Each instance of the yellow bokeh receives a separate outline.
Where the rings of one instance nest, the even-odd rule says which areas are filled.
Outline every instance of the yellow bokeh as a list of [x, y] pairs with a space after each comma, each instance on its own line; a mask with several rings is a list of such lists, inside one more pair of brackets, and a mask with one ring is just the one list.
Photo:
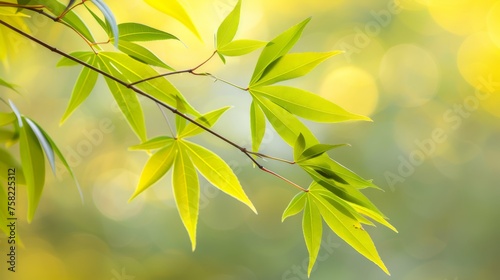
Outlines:
[[436, 93], [439, 82], [440, 74], [436, 61], [429, 52], [419, 46], [407, 44], [401, 44], [390, 49], [385, 53], [380, 66], [380, 81], [385, 94], [401, 106], [409, 107], [420, 106], [432, 99]]
[[482, 30], [486, 25], [486, 18], [491, 7], [495, 2], [495, 0], [483, 0], [479, 1], [469, 0], [427, 0], [426, 2], [429, 10], [435, 21], [447, 30], [456, 34], [463, 35], [470, 34]]
[[325, 78], [320, 90], [320, 94], [324, 97], [352, 112], [368, 116], [374, 112], [377, 106], [378, 100], [378, 89], [374, 79], [369, 73], [359, 68], [351, 66], [347, 66], [336, 70], [331, 73]]
[[465, 39], [458, 52], [457, 62], [460, 71], [465, 80], [474, 87], [484, 87], [484, 80], [488, 80], [499, 81], [500, 71], [499, 66], [500, 64], [500, 50], [490, 39], [490, 37], [487, 32], [480, 32], [472, 35]]
[[500, 48], [500, 1], [498, 1], [490, 10], [487, 19], [487, 28], [491, 39], [496, 45], [496, 46]]

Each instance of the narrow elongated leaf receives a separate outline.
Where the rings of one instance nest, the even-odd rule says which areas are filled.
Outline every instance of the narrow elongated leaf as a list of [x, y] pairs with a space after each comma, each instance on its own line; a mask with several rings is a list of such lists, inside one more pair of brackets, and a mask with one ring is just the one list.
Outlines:
[[[10, 168], [15, 168], [16, 170], [16, 180], [18, 184], [25, 184], [25, 180], [23, 170], [22, 172], [22, 167], [18, 161], [6, 150], [2, 147], [0, 147], [0, 166], [1, 170], [7, 170]], [[5, 178], [3, 179], [7, 180], [7, 172], [0, 172], [0, 178]]]
[[252, 149], [254, 152], [258, 152], [264, 136], [265, 135], [266, 125], [265, 116], [262, 110], [255, 101], [252, 101], [250, 109], [251, 130], [252, 140]]
[[118, 48], [123, 52], [127, 54], [131, 57], [139, 61], [147, 64], [164, 68], [169, 70], [173, 70], [173, 68], [166, 64], [159, 58], [149, 50], [144, 47], [134, 43], [122, 40], [118, 44]]
[[289, 217], [293, 216], [297, 214], [303, 210], [306, 204], [306, 198], [307, 200], [306, 194], [305, 192], [301, 192], [295, 196], [294, 197], [289, 204], [285, 210], [282, 216], [282, 222]]
[[70, 174], [74, 181], [80, 196], [82, 203], [84, 202], [83, 192], [82, 191], [79, 183], [71, 168], [65, 158], [56, 144], [46, 131], [37, 123], [36, 122], [31, 120], [31, 122], [35, 124], [41, 132], [50, 145], [51, 148], [65, 167]]
[[[105, 79], [108, 86], [120, 109], [126, 118], [133, 130], [139, 138], [143, 142], [147, 140], [145, 122], [142, 107], [136, 95], [132, 90], [128, 89], [122, 85], [117, 83], [117, 82], [106, 77]], [[116, 76], [120, 74], [116, 69], [103, 55], [99, 55], [99, 67]]]
[[174, 143], [175, 140], [171, 137], [167, 136], [161, 136], [159, 137], [153, 138], [147, 141], [135, 146], [129, 147], [129, 150], [153, 150], [163, 148], [170, 145]]
[[22, 116], [20, 112], [13, 102], [10, 100], [9, 99], [9, 104], [13, 112], [16, 116], [18, 123], [19, 127], [23, 127], [24, 124], [23, 123]]
[[293, 147], [294, 155], [294, 160], [296, 161], [300, 156], [303, 152], [305, 148], [306, 144], [304, 136], [301, 134], [300, 133]]
[[74, 4], [75, 0], [69, 0], [69, 2], [63, 12], [63, 14], [67, 12], [72, 6]]
[[315, 145], [310, 147], [304, 151], [302, 153], [296, 160], [297, 162], [306, 160], [314, 158], [330, 150], [346, 146], [351, 146], [348, 144], [339, 144], [335, 145], [325, 144], [317, 144]]
[[294, 116], [286, 110], [263, 97], [255, 94], [251, 92], [255, 102], [257, 102], [269, 121], [277, 132], [285, 142], [293, 147], [299, 134], [303, 134], [303, 135], [307, 142], [316, 143], [317, 141], [311, 131], [301, 122]]
[[177, 145], [169, 145], [166, 147], [161, 149], [154, 154], [150, 158], [147, 162], [141, 174], [140, 179], [138, 186], [129, 201], [130, 201], [164, 176], [172, 166], [177, 153], [178, 152]]
[[[138, 84], [135, 86], [161, 101], [174, 107], [178, 108], [180, 100], [185, 108], [185, 112], [193, 115], [197, 117], [201, 116], [201, 114], [189, 104], [182, 94], [165, 78], [159, 78]], [[120, 74], [114, 73], [128, 82], [135, 82], [144, 78], [157, 76], [159, 73], [149, 66], [139, 62], [122, 53], [110, 52], [99, 52], [99, 57], [103, 58], [111, 63], [120, 71]]]
[[[88, 62], [90, 58], [94, 57], [95, 55], [96, 54], [91, 51], [79, 51], [81, 52], [76, 52], [70, 53], [70, 57], [71, 56], [85, 62]], [[58, 67], [71, 66], [75, 66], [80, 65], [80, 64], [72, 60], [65, 57], [63, 57], [57, 64], [56, 66]]]
[[[66, 14], [62, 20], [67, 23], [74, 28], [81, 34], [90, 42], [95, 42], [92, 34], [87, 26], [77, 14], [73, 10], [69, 10]], [[38, 0], [34, 0], [29, 4], [36, 4], [45, 6], [49, 10], [56, 15], [61, 15], [67, 6], [57, 1]]]
[[328, 226], [341, 238], [345, 241], [361, 254], [376, 264], [385, 272], [390, 276], [389, 272], [381, 259], [368, 233], [363, 229], [361, 224], [355, 218], [351, 213], [340, 204], [333, 200], [328, 201], [322, 196], [310, 194], [311, 199], [319, 209], [320, 212]]
[[[218, 120], [227, 110], [231, 108], [230, 106], [227, 106], [210, 112], [196, 119], [197, 122], [202, 124], [209, 128], [213, 126]], [[205, 130], [198, 126], [193, 123], [188, 123], [178, 136], [180, 138], [186, 138], [194, 136], [205, 131]]]
[[300, 53], [286, 54], [282, 56], [267, 67], [260, 78], [252, 84], [250, 84], [250, 87], [255, 87], [273, 84], [282, 81], [292, 79], [306, 75], [322, 62], [335, 55], [341, 53], [341, 51], [331, 51], [333, 52], [319, 53], [312, 52], [308, 53]]
[[[179, 115], [177, 115], [175, 116], [176, 126], [176, 131], [177, 135], [180, 135], [181, 133], [185, 128], [187, 124], [187, 120]], [[184, 114], [186, 113], [186, 109], [184, 103], [181, 99], [177, 97], [177, 103], [176, 107], [178, 111]]]
[[249, 40], [244, 39], [240, 40], [236, 40], [229, 43], [217, 49], [218, 53], [227, 56], [241, 56], [252, 52], [266, 45], [266, 42], [255, 40]]
[[322, 233], [322, 221], [321, 214], [314, 202], [307, 193], [306, 198], [306, 203], [303, 216], [303, 233], [307, 249], [309, 253], [308, 276], [310, 276], [313, 267], [316, 261], [319, 251], [321, 245]]
[[286, 86], [265, 86], [249, 89], [253, 94], [265, 97], [294, 114], [303, 118], [318, 122], [326, 122], [331, 123], [358, 120], [363, 120], [370, 121], [370, 118], [355, 114], [349, 112], [337, 105], [313, 93], [297, 88]]
[[259, 58], [252, 76], [250, 84], [254, 84], [261, 77], [265, 70], [271, 63], [285, 54], [294, 46], [300, 37], [305, 27], [310, 20], [309, 18], [292, 27], [284, 32], [268, 43], [263, 50]]
[[375, 221], [383, 225], [397, 233], [398, 233], [397, 229], [392, 225], [381, 215], [371, 210], [366, 208], [359, 205], [350, 203], [351, 206], [359, 213], [374, 220]]
[[6, 87], [16, 92], [18, 92], [16, 88], [16, 85], [9, 83], [4, 80], [0, 78], [0, 86]]
[[[67, 108], [60, 122], [61, 126], [65, 121], [74, 111], [77, 108], [85, 101], [92, 91], [95, 86], [98, 77], [98, 73], [84, 66], [81, 72], [73, 89], [69, 103]], [[91, 56], [87, 62], [92, 65], [95, 65], [96, 60], [96, 56]]]
[[195, 36], [201, 40], [201, 37], [192, 21], [190, 17], [184, 8], [179, 2], [178, 0], [171, 0], [167, 1], [161, 0], [143, 0], [148, 4], [159, 11], [164, 13], [172, 17], [180, 22], [190, 30]]
[[4, 129], [0, 128], [0, 143], [6, 143], [4, 144], [8, 147], [12, 145], [16, 142], [19, 137], [19, 133], [15, 131]]
[[193, 251], [196, 249], [196, 231], [198, 219], [200, 191], [198, 177], [196, 170], [186, 151], [180, 147], [174, 163], [172, 179], [173, 188], [176, 204], [183, 223], [190, 237]]
[[131, 41], [135, 42], [140, 41], [147, 41], [168, 40], [170, 39], [179, 40], [177, 37], [169, 33], [138, 23], [131, 22], [127, 23], [123, 23], [118, 25], [119, 32], [119, 36], [120, 40]]
[[95, 13], [84, 3], [84, 5], [89, 13], [90, 13], [95, 20], [107, 34], [109, 38], [111, 38], [113, 37], [113, 33], [109, 25], [103, 20]]
[[42, 147], [41, 147], [37, 138], [27, 123], [23, 120], [23, 125], [20, 130], [20, 152], [22, 167], [24, 172], [26, 183], [28, 203], [28, 207], [27, 220], [29, 224], [32, 221], [39, 203], [43, 189], [45, 180], [45, 162]]
[[180, 141], [188, 152], [189, 155], [198, 171], [213, 185], [222, 191], [244, 203], [256, 213], [257, 212], [254, 206], [245, 193], [236, 176], [229, 166], [218, 156], [214, 153], [196, 144], [186, 141]]
[[234, 38], [239, 26], [241, 6], [241, 0], [238, 1], [234, 8], [223, 21], [219, 27], [217, 33], [217, 48], [221, 48], [231, 42]]
[[34, 133], [38, 140], [41, 146], [42, 147], [51, 167], [54, 174], [55, 174], [55, 156], [54, 151], [50, 143], [46, 138], [39, 127], [31, 120], [28, 118], [24, 117], [25, 122], [29, 125], [33, 133]]
[[1, 113], [0, 111], [0, 127], [3, 126], [5, 126], [9, 124], [14, 123], [17, 119], [15, 114], [11, 112], [12, 113]]
[[[111, 29], [114, 36], [112, 37], [117, 38], [119, 37], [119, 32], [116, 20], [113, 13], [103, 0], [91, 0], [91, 1], [102, 13], [109, 24]], [[119, 48], [118, 47], [118, 39], [114, 40], [115, 47]]]

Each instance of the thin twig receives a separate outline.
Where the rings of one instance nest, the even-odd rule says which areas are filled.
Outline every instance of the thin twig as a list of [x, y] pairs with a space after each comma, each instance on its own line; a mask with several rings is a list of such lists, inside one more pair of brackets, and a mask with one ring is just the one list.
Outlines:
[[281, 162], [286, 163], [292, 165], [296, 164], [296, 162], [294, 161], [290, 161], [288, 160], [275, 157], [260, 153], [256, 152], [248, 151], [246, 152], [250, 154], [262, 158], [266, 158]]
[[112, 75], [105, 72], [98, 68], [68, 54], [52, 46], [29, 34], [11, 25], [0, 19], [0, 24], [1, 24], [30, 40], [44, 47], [49, 50], [92, 70], [118, 83], [123, 86], [128, 88], [141, 95], [153, 101], [167, 109], [173, 113], [185, 119], [232, 146], [236, 148], [246, 155], [252, 162], [262, 170], [279, 178], [304, 192], [308, 192], [309, 191], [282, 176], [268, 169], [256, 161], [250, 152], [245, 148], [238, 145], [234, 142], [221, 135], [200, 123], [191, 117], [179, 111], [175, 108], [165, 103], [134, 86], [127, 83]]

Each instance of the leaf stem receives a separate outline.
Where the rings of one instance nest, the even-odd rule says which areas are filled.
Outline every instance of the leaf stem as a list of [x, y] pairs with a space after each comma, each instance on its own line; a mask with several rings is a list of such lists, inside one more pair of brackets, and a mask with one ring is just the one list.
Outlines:
[[[271, 170], [268, 169], [254, 159], [252, 151], [251, 153], [245, 148], [240, 146], [227, 138], [205, 126], [194, 119], [171, 106], [152, 96], [138, 88], [92, 65], [70, 55], [21, 30], [0, 19], [0, 24], [5, 26], [10, 29], [28, 39], [42, 46], [51, 51], [92, 70], [132, 90], [138, 94], [147, 98], [167, 109], [173, 113], [185, 119], [232, 146], [244, 153], [251, 161], [263, 171], [275, 176], [301, 190], [302, 191], [309, 192], [295, 183]], [[273, 158], [269, 156], [260, 155], [263, 157]]]
[[247, 91], [248, 89], [242, 87], [228, 81], [223, 79], [219, 78], [212, 74], [207, 72], [203, 73], [200, 73], [190, 72], [191, 74], [199, 76], [208, 76], [212, 78], [216, 81], [220, 81], [224, 83], [239, 89], [243, 91]]
[[288, 160], [275, 157], [260, 153], [257, 152], [247, 151], [249, 154], [254, 155], [261, 158], [266, 158], [281, 162], [283, 162], [292, 165], [296, 164], [296, 162], [294, 161], [290, 161]]

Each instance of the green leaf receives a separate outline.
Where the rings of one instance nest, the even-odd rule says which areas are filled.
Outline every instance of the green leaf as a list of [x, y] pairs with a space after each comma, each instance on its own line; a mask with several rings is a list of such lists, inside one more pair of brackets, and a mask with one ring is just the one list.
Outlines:
[[[143, 111], [140, 103], [135, 92], [129, 89], [115, 81], [105, 77], [105, 80], [108, 86], [120, 109], [126, 118], [131, 127], [141, 141], [145, 142], [147, 138], [146, 133], [146, 129]], [[119, 71], [102, 55], [98, 55], [100, 68], [105, 69], [114, 76], [120, 75]]]
[[34, 133], [38, 140], [47, 158], [52, 169], [54, 174], [55, 174], [55, 155], [50, 143], [42, 132], [40, 128], [33, 121], [28, 118], [24, 117], [25, 122], [29, 125], [33, 133]]
[[185, 26], [198, 38], [202, 40], [200, 35], [197, 30], [190, 17], [182, 5], [176, 0], [171, 0], [167, 1], [161, 0], [143, 0], [148, 4], [159, 11], [164, 13], [172, 17], [180, 22]]
[[5, 126], [15, 122], [17, 119], [15, 114], [11, 112], [12, 113], [1, 113], [0, 111], [0, 127], [3, 126]]
[[6, 87], [16, 92], [18, 92], [16, 88], [17, 86], [13, 84], [9, 83], [4, 80], [0, 78], [0, 86]]
[[196, 249], [196, 231], [198, 219], [200, 191], [198, 177], [196, 170], [186, 151], [179, 146], [179, 151], [176, 157], [173, 169], [172, 181], [174, 194], [177, 207], [183, 223], [190, 237], [193, 251]]
[[263, 50], [259, 58], [252, 76], [250, 84], [254, 84], [261, 77], [265, 70], [271, 63], [285, 54], [293, 47], [300, 37], [305, 27], [310, 20], [309, 18], [292, 27], [284, 32], [268, 43]]
[[0, 127], [0, 143], [6, 143], [4, 144], [8, 147], [12, 145], [17, 141], [19, 137], [19, 133], [15, 131], [5, 129], [1, 129]]
[[350, 245], [361, 254], [376, 264], [385, 272], [390, 276], [389, 272], [378, 254], [375, 246], [369, 235], [362, 227], [360, 223], [345, 207], [333, 200], [328, 201], [322, 196], [313, 193], [309, 195], [311, 199], [318, 208], [326, 223], [336, 234]]
[[[187, 119], [177, 114], [175, 115], [176, 127], [176, 131], [177, 135], [180, 135], [181, 133], [185, 128], [187, 124]], [[186, 113], [186, 109], [183, 102], [180, 98], [177, 98], [177, 103], [176, 107], [178, 111], [184, 114]]]
[[217, 49], [218, 53], [223, 55], [230, 56], [241, 56], [252, 52], [266, 45], [266, 42], [255, 40], [249, 40], [243, 39], [241, 40], [236, 40], [229, 43]]
[[308, 276], [309, 277], [318, 255], [321, 244], [322, 234], [322, 221], [321, 214], [309, 194], [305, 196], [307, 198], [303, 216], [303, 232], [306, 245], [309, 253]]
[[177, 145], [169, 145], [157, 151], [154, 155], [153, 154], [147, 162], [141, 174], [138, 186], [129, 201], [129, 202], [164, 176], [172, 166], [177, 153], [178, 152]]
[[[77, 14], [72, 10], [66, 13], [66, 14], [62, 20], [67, 23], [74, 28], [88, 40], [91, 42], [95, 42], [92, 34], [87, 26]], [[49, 10], [55, 15], [60, 15], [67, 7], [61, 3], [57, 1], [37, 0], [34, 0], [29, 4], [36, 4], [45, 6]]]
[[282, 81], [292, 79], [306, 75], [322, 62], [335, 55], [341, 53], [341, 51], [331, 51], [333, 52], [317, 53], [315, 52], [287, 54], [282, 56], [270, 64], [265, 70], [260, 78], [250, 85], [251, 88], [260, 86], [273, 84]]
[[366, 208], [359, 205], [350, 203], [351, 206], [359, 213], [374, 220], [375, 221], [383, 225], [397, 233], [398, 233], [397, 229], [392, 225], [388, 222], [384, 216], [377, 213], [376, 212]]
[[258, 152], [262, 141], [265, 134], [266, 126], [265, 116], [262, 110], [255, 101], [252, 101], [250, 109], [251, 130], [252, 140], [252, 149], [254, 152]]
[[[22, 167], [18, 161], [6, 150], [4, 148], [0, 147], [0, 170], [7, 170], [10, 168], [15, 168], [16, 170], [16, 180], [18, 184], [25, 184], [25, 180], [23, 170], [22, 172]], [[7, 180], [7, 172], [0, 172], [0, 178], [5, 178], [3, 179]]]
[[[78, 107], [85, 101], [92, 91], [95, 86], [98, 77], [98, 73], [84, 66], [81, 72], [73, 89], [69, 103], [66, 110], [61, 119], [60, 124], [61, 126], [65, 121], [74, 111]], [[96, 60], [96, 56], [91, 56], [87, 62], [92, 65], [95, 65]]]
[[[110, 52], [99, 52], [99, 57], [108, 61], [121, 72], [117, 77], [121, 77], [128, 82], [135, 82], [142, 79], [159, 75], [159, 73], [149, 66], [139, 62], [122, 53]], [[186, 112], [195, 116], [200, 116], [200, 113], [195, 110], [187, 101], [181, 93], [165, 78], [159, 78], [138, 84], [135, 86], [161, 101], [173, 107], [178, 107], [180, 100], [182, 103]]]
[[164, 63], [164, 62], [149, 50], [144, 47], [134, 43], [126, 41], [121, 40], [118, 44], [118, 48], [123, 52], [135, 59], [139, 61], [147, 64], [164, 68], [169, 70], [173, 70], [173, 68]]
[[232, 11], [228, 15], [223, 21], [219, 27], [217, 33], [217, 49], [223, 47], [229, 43], [233, 40], [235, 36], [239, 26], [241, 6], [241, 0], [239, 0]]
[[303, 210], [305, 206], [307, 197], [305, 192], [300, 192], [293, 198], [285, 210], [282, 216], [282, 222], [289, 217], [293, 216], [297, 214]]
[[294, 155], [294, 159], [297, 160], [303, 152], [305, 148], [306, 144], [304, 136], [301, 134], [300, 133], [293, 147]]
[[169, 33], [153, 28], [149, 26], [137, 23], [132, 22], [128, 23], [123, 23], [118, 25], [119, 32], [119, 36], [120, 40], [131, 41], [148, 41], [167, 40], [172, 39], [179, 40], [177, 37]]
[[[91, 51], [81, 51], [77, 52], [69, 53], [71, 54], [69, 55], [85, 62], [88, 62], [91, 58], [95, 56], [95, 55], [96, 54]], [[72, 60], [65, 57], [62, 57], [56, 66], [58, 67], [71, 66], [79, 66], [80, 64]]]
[[[197, 122], [209, 128], [213, 126], [218, 120], [227, 110], [231, 108], [230, 106], [227, 106], [210, 112], [196, 119]], [[186, 138], [194, 136], [205, 131], [205, 130], [198, 126], [193, 123], [188, 123], [178, 136], [180, 138]]]
[[44, 185], [45, 179], [45, 164], [43, 151], [36, 136], [24, 119], [23, 121], [23, 125], [20, 129], [20, 154], [22, 166], [24, 172], [27, 190], [28, 208], [27, 220], [29, 224], [33, 219], [40, 200]]
[[218, 156], [214, 153], [196, 144], [183, 140], [179, 142], [182, 143], [187, 150], [194, 164], [199, 172], [213, 185], [222, 191], [244, 203], [256, 213], [257, 212], [254, 206], [245, 193], [236, 176], [229, 166]]
[[109, 25], [104, 21], [85, 4], [87, 3], [84, 3], [84, 5], [87, 10], [92, 16], [94, 19], [101, 27], [106, 33], [110, 39], [113, 35], [113, 33]]
[[325, 144], [317, 144], [315, 145], [310, 147], [304, 151], [302, 153], [299, 157], [294, 160], [297, 162], [303, 161], [314, 158], [330, 150], [346, 146], [351, 146], [348, 144], [339, 144], [335, 145]]
[[349, 112], [337, 105], [313, 93], [297, 88], [285, 86], [264, 86], [249, 89], [252, 94], [267, 98], [285, 109], [291, 113], [306, 119], [318, 122], [326, 122], [331, 123], [356, 120], [365, 120], [370, 121], [370, 118], [355, 114]]
[[147, 141], [135, 146], [129, 147], [129, 150], [153, 150], [163, 148], [170, 145], [174, 143], [175, 139], [171, 137], [167, 136], [158, 136], [160, 137], [153, 138]]
[[[103, 0], [91, 0], [92, 3], [101, 11], [105, 18], [107, 22], [108, 22], [114, 36], [114, 38], [118, 38], [119, 31], [118, 28], [117, 23], [112, 11], [111, 10], [106, 4]], [[114, 44], [115, 42], [115, 47], [118, 47], [118, 39], [115, 39]]]
[[255, 102], [259, 104], [260, 107], [273, 127], [283, 140], [291, 146], [295, 146], [294, 145], [299, 134], [303, 134], [303, 135], [306, 140], [306, 142], [313, 141], [317, 142], [316, 138], [308, 128], [294, 116], [284, 109], [265, 98], [259, 95], [257, 95], [251, 92]]
[[83, 193], [82, 191], [79, 183], [71, 168], [65, 158], [56, 144], [51, 138], [47, 132], [43, 130], [43, 129], [40, 125], [35, 122], [31, 120], [38, 128], [43, 135], [46, 140], [50, 145], [51, 148], [55, 154], [63, 164], [68, 172], [69, 172], [74, 181], [83, 204], [84, 201]]

